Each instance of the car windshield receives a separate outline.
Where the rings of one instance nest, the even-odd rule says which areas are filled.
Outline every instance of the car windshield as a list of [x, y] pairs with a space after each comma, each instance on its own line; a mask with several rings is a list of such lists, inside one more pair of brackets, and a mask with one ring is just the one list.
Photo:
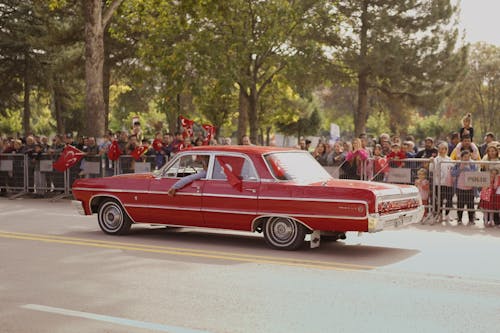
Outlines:
[[296, 151], [291, 152], [286, 152], [272, 153], [265, 156], [266, 161], [268, 164], [270, 169], [275, 177], [280, 180], [290, 180], [302, 184], [307, 184], [324, 181], [331, 179], [330, 175], [308, 152]]

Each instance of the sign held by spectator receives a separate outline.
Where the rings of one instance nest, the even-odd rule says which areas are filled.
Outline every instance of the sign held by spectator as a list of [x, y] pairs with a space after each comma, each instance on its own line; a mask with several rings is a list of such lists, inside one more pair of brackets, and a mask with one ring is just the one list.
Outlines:
[[465, 172], [465, 184], [466, 186], [475, 187], [482, 187], [486, 186], [486, 187], [490, 185], [490, 174], [487, 172], [476, 171], [478, 172]]
[[407, 183], [407, 184], [411, 183], [411, 169], [407, 168], [391, 168], [388, 173], [388, 182], [391, 183]]

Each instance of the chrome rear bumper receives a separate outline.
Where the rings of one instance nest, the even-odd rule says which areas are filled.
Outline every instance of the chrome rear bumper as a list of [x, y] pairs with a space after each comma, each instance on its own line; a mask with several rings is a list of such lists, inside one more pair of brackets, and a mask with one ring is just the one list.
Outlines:
[[393, 214], [389, 214], [380, 216], [379, 214], [370, 214], [368, 221], [368, 232], [376, 232], [388, 229], [396, 228], [407, 225], [420, 222], [423, 217], [425, 208], [422, 205], [417, 208], [412, 210], [404, 211]]

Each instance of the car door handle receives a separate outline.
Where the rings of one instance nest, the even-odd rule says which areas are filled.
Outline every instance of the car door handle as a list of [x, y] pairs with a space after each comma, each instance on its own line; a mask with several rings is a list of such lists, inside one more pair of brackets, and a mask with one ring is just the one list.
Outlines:
[[200, 186], [198, 185], [192, 185], [191, 187], [197, 190], [196, 191], [198, 194], [200, 191]]
[[250, 192], [255, 193], [256, 193], [256, 189], [251, 188], [247, 188], [243, 190]]

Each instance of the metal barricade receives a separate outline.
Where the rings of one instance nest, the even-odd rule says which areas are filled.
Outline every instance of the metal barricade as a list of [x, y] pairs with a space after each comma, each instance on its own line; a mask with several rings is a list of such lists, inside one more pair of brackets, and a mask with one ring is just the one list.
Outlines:
[[0, 154], [0, 190], [8, 195], [10, 194], [14, 197], [20, 196], [27, 192], [27, 160], [25, 154]]
[[156, 160], [155, 155], [145, 155], [141, 156], [139, 160], [135, 160], [131, 155], [121, 155], [115, 164], [115, 175], [119, 174], [136, 173], [142, 173], [154, 171], [156, 167]]
[[104, 170], [102, 160], [100, 155], [91, 155], [89, 156], [85, 156], [79, 163], [80, 167], [80, 171], [78, 176], [82, 178], [93, 178], [102, 177], [104, 174]]
[[[435, 168], [441, 171], [436, 173], [436, 205], [436, 209], [439, 220], [443, 219], [447, 222], [452, 220], [450, 212], [456, 212], [457, 225], [463, 224], [474, 225], [476, 221], [482, 219], [485, 226], [500, 225], [500, 178], [498, 174], [500, 171], [500, 161], [457, 161], [447, 160], [438, 162]], [[479, 215], [475, 213], [479, 211]]]

